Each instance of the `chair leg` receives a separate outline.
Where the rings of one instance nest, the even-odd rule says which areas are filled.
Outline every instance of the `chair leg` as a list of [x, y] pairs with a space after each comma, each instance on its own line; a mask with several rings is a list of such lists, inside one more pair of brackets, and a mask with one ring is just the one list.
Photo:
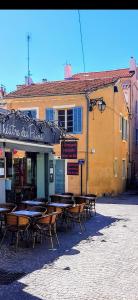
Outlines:
[[5, 229], [3, 236], [0, 243], [0, 249], [2, 245], [7, 232], [7, 229]]
[[33, 247], [32, 245], [33, 249], [35, 247], [36, 239], [36, 233], [35, 231], [32, 235], [33, 241]]
[[19, 231], [17, 231], [16, 234], [16, 251], [17, 251], [19, 240]]
[[59, 240], [57, 235], [56, 228], [56, 222], [53, 227], [54, 232], [57, 242], [58, 246], [60, 246]]
[[82, 232], [83, 232], [83, 228], [80, 220], [79, 219], [79, 223], [81, 231]]
[[51, 225], [49, 225], [49, 232], [51, 243], [51, 244], [53, 250], [53, 240], [52, 236]]

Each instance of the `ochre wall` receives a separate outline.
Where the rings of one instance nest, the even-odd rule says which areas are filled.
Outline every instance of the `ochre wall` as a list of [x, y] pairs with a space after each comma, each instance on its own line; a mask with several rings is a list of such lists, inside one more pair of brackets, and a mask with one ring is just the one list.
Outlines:
[[[118, 93], [114, 93], [113, 86], [104, 87], [93, 92], [88, 96], [92, 99], [93, 98], [103, 97], [106, 104], [106, 108], [104, 112], [100, 113], [97, 106], [93, 112], [89, 112], [89, 133], [88, 137], [89, 141], [88, 158], [89, 165], [88, 166], [88, 176], [87, 189], [86, 186], [86, 140], [87, 108], [87, 103], [85, 95], [72, 95], [50, 96], [7, 99], [7, 105], [9, 109], [38, 108], [38, 118], [45, 119], [45, 109], [63, 105], [82, 106], [83, 108], [83, 118], [82, 133], [74, 136], [79, 139], [78, 141], [78, 159], [85, 159], [85, 163], [83, 166], [83, 193], [95, 193], [99, 195], [105, 193], [117, 193], [124, 190], [126, 180], [122, 178], [122, 159], [126, 159], [127, 163], [128, 153], [128, 141], [122, 141], [121, 134], [119, 130], [120, 113], [127, 118], [127, 109], [124, 95], [120, 84], [118, 82]], [[80, 175], [78, 176], [68, 176], [68, 191], [72, 192], [76, 194], [80, 194]], [[114, 175], [114, 158], [117, 158], [118, 162], [118, 173], [116, 178]], [[60, 156], [60, 145], [55, 145], [55, 156]], [[92, 153], [92, 149], [95, 149], [95, 153]], [[72, 162], [77, 162], [77, 160], [72, 160]]]

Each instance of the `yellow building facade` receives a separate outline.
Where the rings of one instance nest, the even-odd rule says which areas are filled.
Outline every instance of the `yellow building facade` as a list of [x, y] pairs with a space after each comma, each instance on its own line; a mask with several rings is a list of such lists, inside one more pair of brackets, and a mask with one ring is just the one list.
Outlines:
[[[52, 87], [52, 92], [49, 92], [47, 88], [51, 84], [46, 82], [42, 87], [45, 85], [45, 92], [41, 93], [41, 84], [37, 85], [31, 86], [34, 90], [34, 86], [39, 87], [39, 92], [37, 96], [38, 88], [34, 93], [30, 86], [12, 93], [6, 96], [7, 108], [11, 109], [27, 111], [32, 110], [36, 112], [36, 118], [43, 119], [47, 119], [47, 111], [51, 109], [53, 110], [53, 119], [55, 122], [59, 121], [59, 116], [62, 124], [62, 114], [64, 114], [64, 127], [70, 120], [71, 127], [75, 119], [75, 108], [78, 108], [78, 113], [76, 109], [76, 117], [79, 123], [81, 118], [81, 128], [75, 132], [71, 129], [67, 136], [77, 138], [78, 150], [77, 159], [71, 160], [63, 160], [64, 169], [61, 176], [64, 176], [64, 191], [79, 194], [81, 193], [81, 178], [80, 165], [79, 168], [79, 175], [67, 175], [67, 162], [78, 162], [79, 159], [83, 159], [84, 163], [82, 166], [82, 193], [84, 194], [93, 193], [99, 195], [108, 194], [116, 194], [125, 190], [127, 177], [128, 153], [128, 110], [124, 94], [122, 89], [120, 80], [110, 80], [107, 82], [103, 80], [101, 83], [89, 80], [87, 86], [87, 90], [85, 85], [81, 90], [77, 88], [78, 86], [78, 81], [74, 81], [72, 84], [72, 93], [68, 87], [71, 82], [64, 82], [64, 93], [62, 87], [59, 93], [55, 88], [54, 90], [54, 81]], [[105, 110], [101, 113], [96, 105], [91, 112], [90, 106], [91, 100], [98, 99], [102, 98], [106, 104]], [[55, 162], [61, 161], [61, 145], [56, 145], [54, 149], [54, 154]], [[60, 173], [57, 173], [58, 175], [55, 181], [60, 177]], [[72, 110], [73, 112], [73, 119], [71, 120]], [[56, 86], [59, 82], [55, 82]], [[59, 83], [59, 91], [60, 89], [60, 81]], [[24, 93], [25, 90], [29, 92]], [[59, 110], [61, 114], [61, 116], [59, 115]]]

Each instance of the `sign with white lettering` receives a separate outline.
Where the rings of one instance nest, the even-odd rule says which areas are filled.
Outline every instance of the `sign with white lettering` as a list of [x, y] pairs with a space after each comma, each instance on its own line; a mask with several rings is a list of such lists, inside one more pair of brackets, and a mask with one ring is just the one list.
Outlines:
[[67, 175], [79, 175], [79, 164], [77, 163], [73, 163], [69, 162], [68, 164], [67, 162]]
[[34, 119], [24, 115], [24, 114], [19, 111], [12, 112], [12, 111], [6, 115], [4, 114], [0, 114], [0, 137], [27, 141], [31, 141], [44, 143], [51, 144], [59, 143], [60, 139], [60, 131], [58, 128], [48, 124], [47, 122], [43, 121], [37, 121]]
[[62, 141], [61, 144], [61, 159], [77, 159], [77, 142], [75, 141]]

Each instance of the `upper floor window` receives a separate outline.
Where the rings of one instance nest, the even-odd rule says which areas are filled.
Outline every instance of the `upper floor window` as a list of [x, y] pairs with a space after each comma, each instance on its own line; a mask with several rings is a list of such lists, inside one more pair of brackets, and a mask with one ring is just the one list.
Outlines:
[[27, 110], [21, 110], [23, 114], [27, 115], [32, 118], [35, 118], [35, 120], [37, 116], [37, 112], [36, 109], [27, 109], [29, 110], [25, 109]]
[[68, 132], [71, 133], [77, 134], [82, 132], [82, 107], [73, 107], [75, 108], [67, 109], [60, 109], [55, 110], [51, 108], [46, 109], [46, 120], [49, 121], [56, 121], [58, 125]]
[[121, 114], [120, 116], [120, 129], [121, 135], [123, 140], [127, 140], [128, 138], [128, 122]]
[[67, 132], [69, 132], [73, 133], [73, 109], [68, 109], [66, 110], [58, 110], [58, 125], [64, 129], [66, 129]]

